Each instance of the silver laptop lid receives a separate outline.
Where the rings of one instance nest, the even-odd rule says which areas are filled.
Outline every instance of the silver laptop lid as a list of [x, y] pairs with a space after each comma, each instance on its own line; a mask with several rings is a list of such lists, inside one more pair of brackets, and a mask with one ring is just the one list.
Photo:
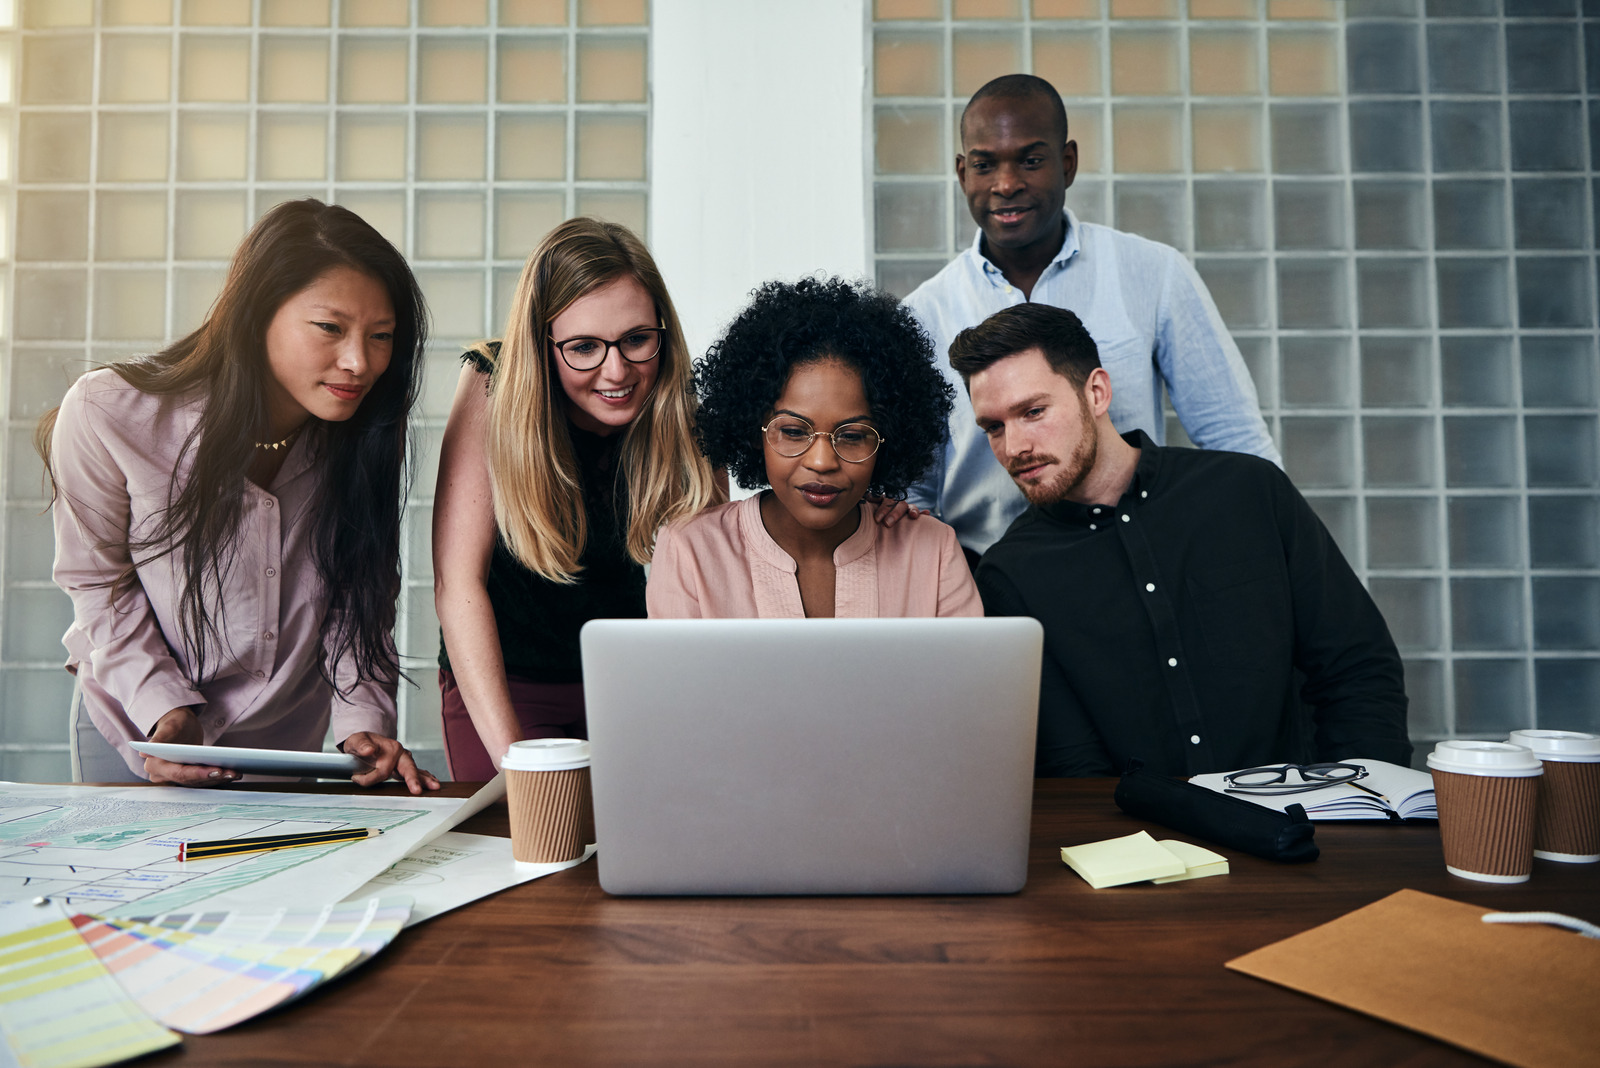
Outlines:
[[1020, 890], [1026, 877], [1042, 635], [1038, 621], [1024, 618], [968, 619], [732, 620], [601, 620], [585, 625], [581, 638], [601, 886], [614, 894], [998, 893]]

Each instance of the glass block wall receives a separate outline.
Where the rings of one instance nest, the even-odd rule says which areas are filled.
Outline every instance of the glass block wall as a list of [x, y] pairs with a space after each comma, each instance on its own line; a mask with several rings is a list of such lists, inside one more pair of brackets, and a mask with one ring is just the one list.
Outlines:
[[648, 125], [648, 1], [630, 0], [22, 0], [0, 31], [0, 202], [1, 319], [0, 378], [5, 384], [3, 592], [0, 604], [0, 778], [40, 781], [66, 779], [66, 718], [71, 686], [59, 640], [71, 618], [70, 602], [50, 582], [52, 539], [30, 432], [84, 368], [161, 345], [198, 324], [217, 291], [228, 257], [255, 217], [285, 199], [310, 195], [348, 205], [386, 234], [410, 259], [431, 305], [433, 338], [416, 429], [418, 460], [409, 510], [399, 641], [418, 688], [401, 686], [401, 737], [441, 774], [429, 531], [438, 446], [464, 343], [499, 331], [522, 260], [552, 224], [577, 213], [602, 215], [645, 232]]
[[[1600, 469], [1596, 428], [1595, 173], [1600, 153], [1600, 1], [1583, 0], [875, 0], [871, 21], [876, 273], [881, 285], [903, 295], [972, 241], [974, 227], [952, 178], [959, 112], [974, 89], [998, 74], [1025, 70], [1049, 79], [1065, 97], [1081, 168], [1067, 201], [1080, 218], [1114, 225], [1176, 246], [1194, 259], [1244, 354], [1287, 467], [1373, 592], [1405, 656], [1413, 739], [1497, 735], [1525, 725], [1600, 730]], [[1187, 441], [1169, 417], [1170, 441]]]

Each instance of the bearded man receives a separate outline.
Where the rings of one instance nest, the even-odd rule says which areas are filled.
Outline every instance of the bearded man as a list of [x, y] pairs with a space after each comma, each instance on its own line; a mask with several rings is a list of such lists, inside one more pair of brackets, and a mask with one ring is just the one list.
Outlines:
[[1030, 504], [983, 557], [975, 575], [988, 615], [1037, 617], [1046, 629], [1036, 769], [1040, 776], [1109, 775], [1138, 759], [1157, 774], [1188, 775], [1272, 764], [1369, 758], [1405, 765], [1410, 757], [1401, 661], [1382, 616], [1307, 502], [1274, 463], [1241, 453], [1161, 447], [1140, 429], [1119, 436], [1109, 416], [1113, 387], [1092, 338], [1074, 312], [1044, 304], [1026, 303], [1007, 308], [955, 336], [950, 363], [965, 382], [979, 430]]

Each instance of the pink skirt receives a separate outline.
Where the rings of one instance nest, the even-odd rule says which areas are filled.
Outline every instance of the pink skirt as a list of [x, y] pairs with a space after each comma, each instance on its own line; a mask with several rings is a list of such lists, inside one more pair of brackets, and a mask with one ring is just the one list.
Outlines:
[[[539, 683], [508, 674], [511, 700], [524, 739], [560, 737], [587, 738], [583, 687], [581, 683]], [[451, 777], [457, 781], [480, 782], [493, 778], [497, 771], [499, 753], [493, 759], [486, 750], [470, 717], [452, 672], [440, 668], [439, 681], [441, 691], [444, 747]]]

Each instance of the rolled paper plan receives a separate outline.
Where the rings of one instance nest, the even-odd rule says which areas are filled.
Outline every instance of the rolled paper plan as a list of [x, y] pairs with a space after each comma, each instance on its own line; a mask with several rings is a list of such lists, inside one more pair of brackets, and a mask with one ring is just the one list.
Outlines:
[[382, 828], [349, 828], [337, 831], [206, 841], [194, 841], [181, 843], [178, 858], [180, 862], [299, 847], [332, 844], [360, 840], [380, 835]]

